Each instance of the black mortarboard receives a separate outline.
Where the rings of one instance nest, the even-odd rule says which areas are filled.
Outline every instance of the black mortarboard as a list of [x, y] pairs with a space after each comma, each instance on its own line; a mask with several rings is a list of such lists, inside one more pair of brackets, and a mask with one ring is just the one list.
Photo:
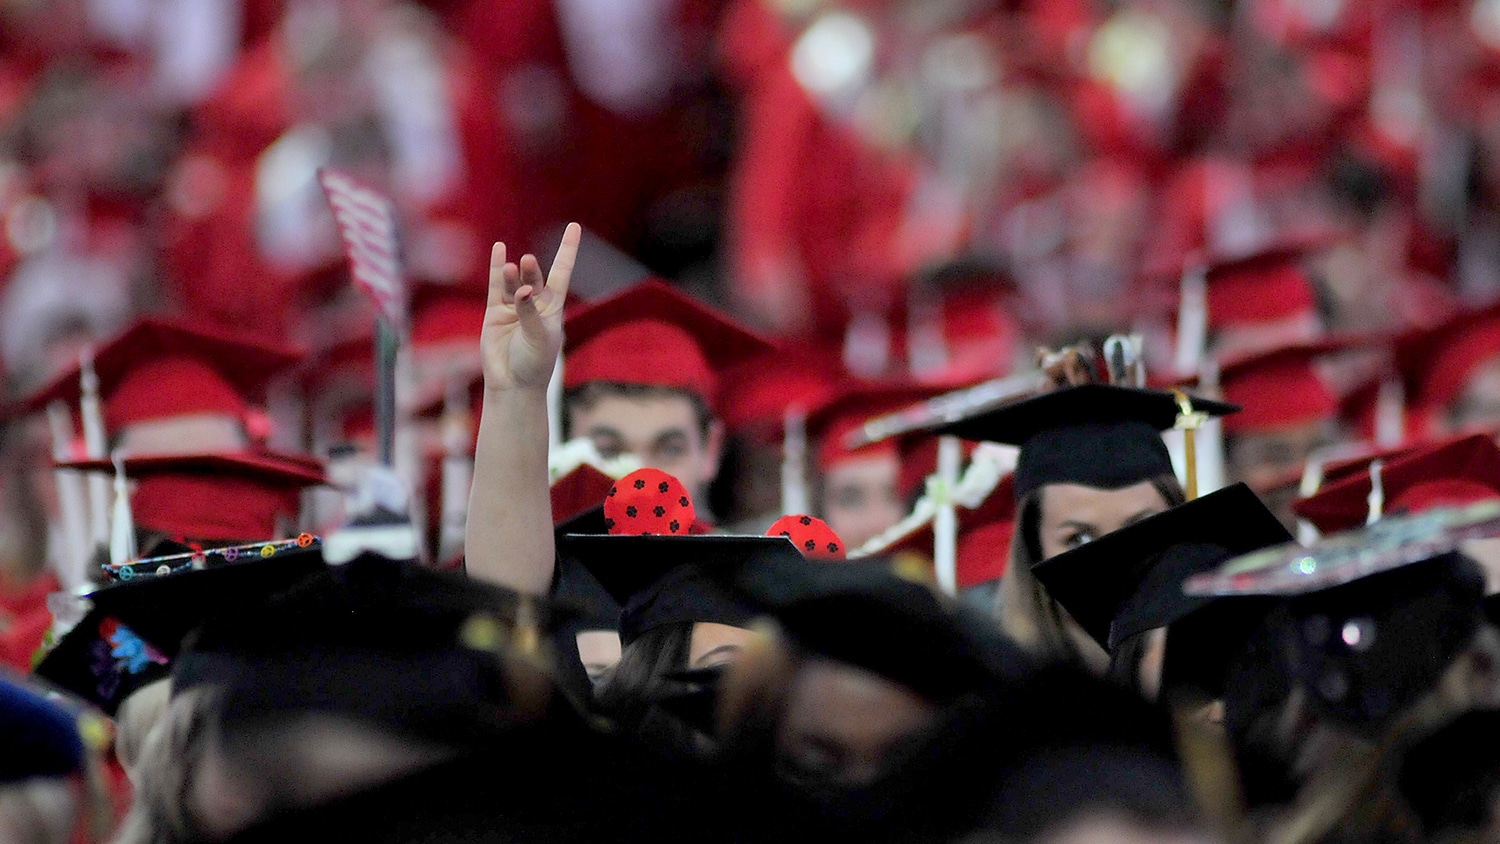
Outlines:
[[[1173, 392], [1089, 383], [1010, 402], [937, 427], [931, 431], [971, 440], [1009, 444], [1021, 447], [1015, 474], [1016, 496], [1019, 501], [1043, 484], [1074, 483], [1109, 489], [1130, 485], [1173, 472], [1170, 457], [1159, 432], [1175, 427], [1181, 409]], [[1189, 397], [1193, 411], [1217, 417], [1238, 411], [1237, 405]]]
[[505, 670], [497, 654], [537, 655], [542, 625], [554, 621], [550, 606], [499, 587], [400, 561], [365, 555], [339, 567], [325, 567], [319, 574], [255, 606], [207, 620], [189, 640], [173, 667], [174, 689], [210, 684], [221, 692], [223, 718], [232, 723], [314, 710], [350, 715], [440, 741], [465, 742], [503, 730], [514, 724]]
[[807, 567], [807, 561], [790, 541], [783, 537], [712, 535], [590, 535], [570, 534], [563, 537], [558, 554], [582, 564], [622, 606], [619, 628], [622, 644], [628, 645], [646, 631], [663, 625], [684, 622], [714, 622], [741, 626], [756, 614], [705, 577], [704, 571], [742, 565], [750, 560], [775, 559]]
[[761, 558], [735, 568], [714, 571], [734, 589], [775, 617], [789, 637], [805, 650], [873, 672], [935, 700], [945, 700], [970, 692], [991, 691], [1023, 679], [1031, 664], [987, 618], [921, 584], [896, 576], [887, 562], [875, 559], [830, 566], [810, 566], [791, 559]]
[[82, 770], [87, 746], [80, 734], [79, 713], [46, 697], [43, 693], [21, 681], [0, 672], [0, 786], [36, 778], [66, 777]]
[[1229, 562], [1214, 573], [1191, 577], [1184, 587], [1190, 594], [1279, 597], [1285, 599], [1282, 641], [1287, 660], [1286, 672], [1325, 714], [1359, 730], [1377, 727], [1431, 690], [1452, 659], [1467, 645], [1480, 623], [1484, 578], [1476, 563], [1455, 550], [1461, 539], [1494, 533], [1500, 525], [1500, 506], [1491, 503], [1382, 520], [1366, 529], [1335, 535], [1307, 549], [1270, 549]]
[[59, 640], [34, 668], [34, 675], [95, 705], [112, 717], [122, 702], [137, 690], [169, 675], [170, 660], [164, 653], [148, 644], [126, 625], [94, 608]]
[[[620, 604], [576, 558], [559, 554], [556, 563], [556, 574], [552, 592], [554, 599], [575, 605], [583, 611], [578, 622], [578, 630], [618, 630]], [[563, 537], [569, 534], [607, 534], [603, 506], [597, 505], [556, 525], [554, 532], [559, 548]]]
[[1163, 627], [1202, 607], [1213, 599], [1184, 596], [1181, 585], [1190, 575], [1212, 570], [1228, 559], [1266, 547], [1292, 541], [1292, 536], [1247, 486], [1241, 482], [1120, 529], [1087, 544], [1037, 564], [1032, 571], [1047, 590], [1100, 645], [1111, 651], [1127, 638], [1152, 628]]
[[[135, 562], [130, 578], [95, 591], [89, 597], [98, 613], [120, 621], [169, 658], [175, 656], [187, 634], [209, 619], [252, 606], [274, 594], [284, 591], [324, 568], [320, 544], [315, 541], [303, 545], [293, 540], [252, 546], [242, 546]], [[166, 573], [154, 573], [166, 567]]]

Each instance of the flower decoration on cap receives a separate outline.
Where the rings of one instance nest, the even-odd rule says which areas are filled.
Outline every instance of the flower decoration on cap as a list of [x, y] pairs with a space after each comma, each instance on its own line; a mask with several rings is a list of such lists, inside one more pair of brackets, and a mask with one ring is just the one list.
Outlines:
[[809, 560], [840, 561], [846, 559], [846, 549], [844, 543], [833, 529], [823, 520], [807, 515], [789, 515], [779, 518], [768, 530], [766, 536], [786, 536]]
[[657, 469], [644, 468], [624, 476], [611, 487], [604, 504], [605, 525], [610, 535], [687, 535], [696, 518], [694, 505], [684, 485], [676, 478]]

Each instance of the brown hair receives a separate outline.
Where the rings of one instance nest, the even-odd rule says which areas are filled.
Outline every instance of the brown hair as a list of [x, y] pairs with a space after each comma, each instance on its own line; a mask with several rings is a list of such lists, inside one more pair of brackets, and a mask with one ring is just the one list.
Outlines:
[[572, 408], [587, 410], [605, 398], [616, 397], [637, 401], [680, 398], [688, 401], [692, 406], [701, 436], [708, 437], [716, 416], [703, 397], [692, 391], [680, 388], [606, 381], [593, 381], [565, 391], [561, 424], [566, 439], [574, 435], [571, 429]]
[[[1045, 659], [1081, 664], [1099, 675], [1106, 671], [1109, 661], [1107, 653], [1087, 636], [1031, 573], [1031, 569], [1044, 559], [1041, 548], [1040, 531], [1042, 493], [1045, 487], [1040, 487], [1019, 503], [1016, 529], [1011, 543], [1009, 564], [1001, 580], [996, 600], [995, 613], [1002, 630], [1025, 649]], [[1168, 474], [1148, 479], [1170, 508], [1185, 502], [1185, 493], [1174, 475]]]

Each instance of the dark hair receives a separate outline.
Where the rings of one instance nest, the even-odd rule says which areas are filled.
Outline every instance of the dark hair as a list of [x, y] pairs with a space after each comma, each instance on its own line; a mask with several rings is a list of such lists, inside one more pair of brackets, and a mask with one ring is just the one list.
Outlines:
[[1110, 654], [1110, 661], [1106, 677], [1110, 680], [1141, 695], [1143, 698], [1147, 697], [1146, 691], [1142, 686], [1140, 680], [1140, 667], [1150, 649], [1151, 643], [1151, 630], [1145, 630], [1130, 636], [1118, 644]]
[[565, 391], [561, 424], [565, 437], [571, 437], [571, 419], [573, 407], [585, 411], [607, 397], [618, 397], [638, 401], [681, 398], [686, 400], [692, 405], [700, 434], [706, 438], [717, 417], [704, 398], [693, 391], [681, 388], [607, 381], [592, 381]]
[[659, 750], [693, 756], [703, 753], [704, 739], [689, 725], [661, 709], [654, 700], [666, 682], [665, 676], [688, 668], [689, 648], [694, 621], [682, 621], [653, 628], [644, 632], [622, 650], [621, 658], [608, 679], [599, 689], [596, 700], [603, 711], [625, 730], [636, 732]]

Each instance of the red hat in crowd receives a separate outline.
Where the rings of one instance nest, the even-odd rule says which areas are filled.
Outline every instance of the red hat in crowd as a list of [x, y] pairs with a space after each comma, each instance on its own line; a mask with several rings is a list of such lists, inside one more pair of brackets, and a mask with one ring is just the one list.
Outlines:
[[721, 373], [735, 364], [774, 350], [773, 344], [728, 317], [658, 280], [649, 280], [576, 308], [565, 320], [564, 386], [570, 389], [596, 381], [682, 389], [697, 395], [716, 407]]
[[1329, 379], [1318, 366], [1335, 355], [1375, 344], [1377, 339], [1373, 334], [1330, 338], [1320, 341], [1294, 344], [1244, 356], [1225, 364], [1219, 373], [1225, 401], [1242, 406], [1241, 412], [1224, 418], [1225, 433], [1250, 433], [1276, 430], [1339, 417], [1340, 397]]
[[884, 454], [899, 457], [897, 440], [893, 438], [876, 443], [855, 447], [849, 445], [849, 437], [864, 426], [868, 420], [901, 410], [947, 392], [943, 388], [904, 383], [879, 384], [855, 383], [808, 413], [806, 427], [809, 443], [816, 443], [814, 454], [817, 468], [825, 472], [842, 461], [854, 458]]
[[[1500, 449], [1489, 434], [1475, 434], [1405, 453], [1384, 464], [1380, 476], [1387, 513], [1415, 513], [1443, 506], [1460, 506], [1483, 501], [1500, 500]], [[1316, 494], [1293, 504], [1293, 511], [1325, 533], [1333, 533], [1361, 526], [1366, 522], [1373, 483], [1369, 464], [1362, 471], [1326, 485]]]
[[[125, 475], [136, 484], [130, 500], [136, 525], [177, 537], [209, 541], [253, 541], [274, 537], [278, 524], [295, 524], [301, 509], [301, 490], [327, 482], [319, 461], [307, 456], [264, 453], [145, 456], [124, 459]], [[63, 467], [88, 471], [113, 472], [112, 463], [103, 460], [59, 464]]]
[[[143, 319], [94, 353], [93, 366], [98, 377], [106, 428], [112, 434], [133, 423], [200, 413], [220, 413], [244, 417], [252, 406], [262, 402], [268, 381], [300, 360], [300, 351], [207, 326], [171, 319], [150, 317]], [[26, 400], [24, 410], [34, 412], [60, 399], [76, 406], [81, 396], [80, 369], [75, 366]]]

